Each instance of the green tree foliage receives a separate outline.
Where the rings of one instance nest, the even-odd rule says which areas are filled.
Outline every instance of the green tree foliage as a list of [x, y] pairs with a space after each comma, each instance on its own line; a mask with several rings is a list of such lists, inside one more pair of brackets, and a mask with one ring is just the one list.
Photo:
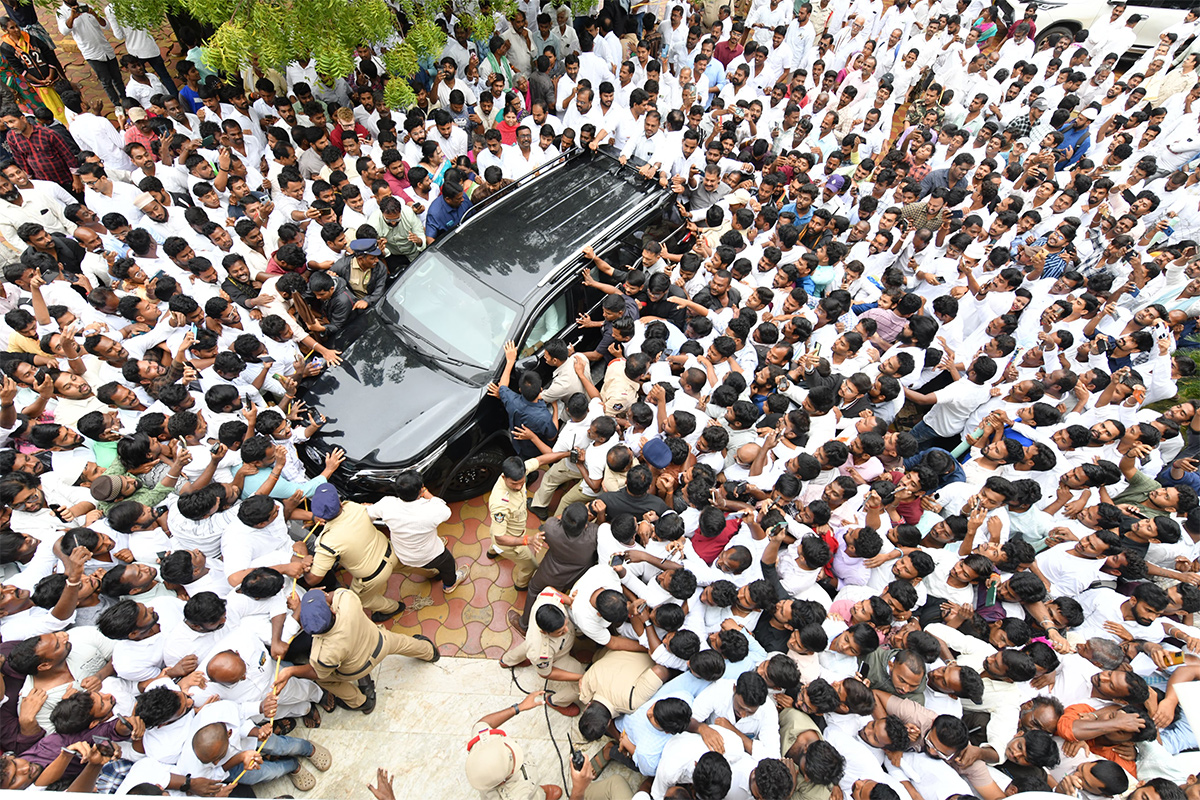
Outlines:
[[[281, 68], [293, 60], [312, 59], [319, 74], [333, 78], [347, 77], [354, 69], [354, 47], [364, 44], [377, 45], [393, 39], [398, 27], [396, 15], [385, 0], [113, 0], [115, 15], [124, 23], [146, 30], [161, 29], [170, 8], [182, 8], [198, 20], [216, 27], [216, 33], [205, 44], [205, 61], [208, 68], [233, 74], [255, 61], [260, 67]], [[446, 41], [446, 33], [434, 22], [447, 0], [399, 0], [408, 29], [398, 44], [384, 51], [382, 60], [390, 78], [385, 86], [384, 103], [393, 109], [406, 110], [417, 101], [409, 81], [420, 69], [432, 69]], [[455, 12], [485, 55], [488, 40], [495, 31], [495, 13], [508, 17], [517, 9], [516, 0], [471, 0]], [[599, 0], [568, 0], [575, 13], [588, 13]], [[38, 0], [53, 5], [55, 0]]]

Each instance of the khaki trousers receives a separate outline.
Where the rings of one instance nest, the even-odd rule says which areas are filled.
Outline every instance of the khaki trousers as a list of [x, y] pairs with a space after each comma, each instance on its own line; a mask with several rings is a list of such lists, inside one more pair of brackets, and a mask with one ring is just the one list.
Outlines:
[[425, 661], [431, 661], [435, 654], [433, 645], [427, 641], [379, 628], [382, 639], [381, 647], [361, 669], [349, 674], [339, 672], [336, 679], [331, 678], [316, 681], [319, 686], [344, 702], [351, 708], [357, 708], [365, 702], [366, 698], [357, 683], [359, 679], [368, 676], [380, 662], [390, 655], [401, 655]]
[[365, 611], [369, 614], [377, 612], [393, 612], [397, 609], [399, 604], [397, 600], [386, 597], [386, 593], [390, 578], [400, 565], [398, 558], [393, 553], [378, 574], [366, 582], [354, 577], [349, 589], [358, 596]]
[[581, 479], [580, 482], [570, 489], [562, 498], [554, 514], [557, 517], [561, 517], [567, 507], [573, 503], [578, 502], [587, 503], [591, 501], [595, 498], [584, 493], [583, 487], [586, 483]]
[[531, 501], [532, 508], [544, 508], [548, 507], [555, 491], [561, 486], [581, 478], [578, 468], [567, 460], [563, 460], [551, 465], [543, 476], [541, 481]]
[[[554, 693], [551, 701], [554, 705], [561, 706], [573, 703], [579, 699], [578, 681], [556, 681], [552, 680], [546, 688]], [[527, 644], [523, 640], [501, 656], [501, 663], [508, 668], [519, 663], [529, 657]], [[555, 667], [578, 674], [583, 674], [587, 668], [573, 656], [564, 654], [554, 659], [551, 664], [551, 668]], [[539, 677], [539, 681], [545, 683], [544, 677]]]

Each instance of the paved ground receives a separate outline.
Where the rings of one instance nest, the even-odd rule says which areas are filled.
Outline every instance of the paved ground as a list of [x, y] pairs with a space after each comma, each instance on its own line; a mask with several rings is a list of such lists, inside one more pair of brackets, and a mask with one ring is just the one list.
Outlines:
[[[366, 783], [374, 783], [378, 767], [391, 772], [397, 800], [428, 798], [464, 800], [478, 796], [465, 779], [466, 744], [472, 734], [472, 723], [482, 716], [518, 702], [525, 693], [514, 684], [511, 673], [494, 662], [478, 659], [444, 658], [437, 664], [424, 664], [393, 655], [374, 674], [379, 693], [378, 708], [369, 716], [343, 710], [326, 715], [321, 729], [308, 731], [299, 725], [292, 735], [311, 739], [326, 746], [333, 754], [334, 765], [328, 773], [316, 773], [318, 784], [310, 793], [297, 792], [286, 777], [255, 788], [259, 797], [293, 796], [307, 798], [372, 800]], [[539, 783], [563, 786], [558, 755], [568, 764], [567, 735], [580, 744], [576, 721], [550, 711], [548, 727], [545, 711], [540, 709], [516, 717], [503, 728], [523, 749], [528, 767]], [[620, 775], [634, 788], [642, 778], [617, 765], [610, 765], [604, 775]], [[534, 689], [534, 671], [527, 667], [516, 671], [516, 679], [524, 689]], [[589, 756], [599, 749], [600, 742], [582, 748]]]
[[[485, 555], [488, 539], [488, 521], [485, 496], [452, 505], [453, 515], [439, 530], [460, 565], [470, 565], [470, 581], [461, 585], [447, 599], [437, 578], [430, 581], [393, 576], [388, 594], [406, 602], [410, 609], [387, 624], [391, 629], [408, 634], [423, 633], [436, 643], [443, 655], [480, 656], [496, 659], [512, 645], [513, 637], [506, 620], [508, 610], [519, 597], [513, 586], [511, 561], [491, 561]], [[432, 601], [432, 605], [414, 611], [413, 606], [423, 604], [422, 597]], [[540, 520], [530, 514], [529, 528], [535, 530]], [[520, 593], [520, 608], [524, 601], [524, 593]]]
[[[63, 37], [59, 33], [54, 12], [38, 6], [39, 19], [43, 26], [51, 35], [56, 47], [56, 54], [63, 66], [68, 79], [82, 92], [85, 100], [102, 99], [105, 103], [105, 109], [111, 119], [111, 105], [95, 74], [86, 63], [71, 36]], [[164, 58], [173, 77], [175, 73], [175, 64], [182, 59], [178, 52], [178, 45], [174, 45], [174, 38], [169, 27], [165, 25], [155, 36], [164, 52]], [[125, 53], [123, 42], [117, 41], [109, 34], [109, 41], [113, 45], [118, 61]], [[96, 3], [98, 15], [103, 5]], [[126, 76], [124, 82], [129, 82]]]

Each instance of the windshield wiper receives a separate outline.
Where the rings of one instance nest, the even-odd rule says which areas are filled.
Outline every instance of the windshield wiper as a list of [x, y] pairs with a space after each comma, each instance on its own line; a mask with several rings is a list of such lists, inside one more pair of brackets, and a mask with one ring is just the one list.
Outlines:
[[448, 355], [437, 349], [437, 345], [432, 341], [404, 323], [398, 322], [398, 327], [412, 338], [423, 342], [433, 349], [432, 351], [418, 347], [413, 347], [427, 358], [441, 360], [457, 366], [485, 369], [479, 365], [461, 360]]

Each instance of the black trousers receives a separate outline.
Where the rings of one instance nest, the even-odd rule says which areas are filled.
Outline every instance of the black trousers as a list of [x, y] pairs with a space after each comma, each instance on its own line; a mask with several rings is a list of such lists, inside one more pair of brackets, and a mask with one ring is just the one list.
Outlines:
[[125, 96], [125, 91], [118, 61], [114, 59], [100, 60], [87, 59], [88, 65], [93, 69], [109, 99], [117, 106]]
[[422, 567], [424, 569], [437, 570], [440, 578], [446, 588], [450, 587], [454, 584], [456, 577], [456, 563], [454, 558], [448, 549], [443, 549], [443, 552], [435, 559]]

